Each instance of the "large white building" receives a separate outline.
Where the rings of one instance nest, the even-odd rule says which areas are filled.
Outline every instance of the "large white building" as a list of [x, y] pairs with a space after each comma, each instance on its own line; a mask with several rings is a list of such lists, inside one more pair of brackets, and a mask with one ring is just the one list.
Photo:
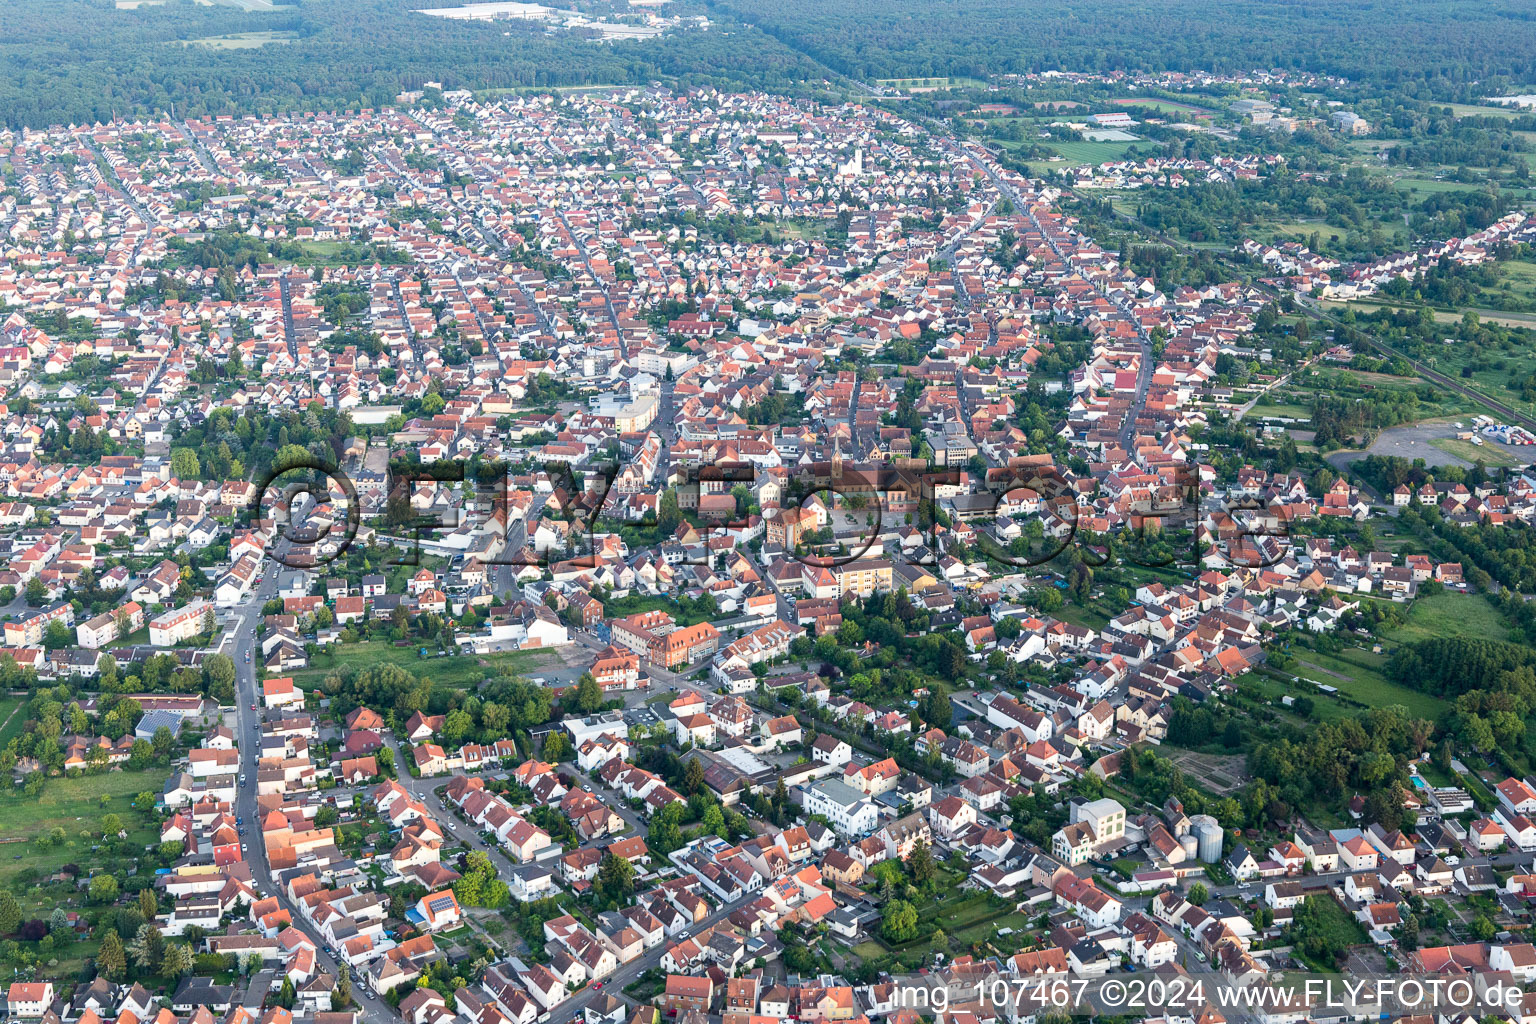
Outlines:
[[207, 600], [198, 599], [181, 608], [167, 612], [151, 620], [149, 627], [149, 637], [151, 645], [159, 647], [169, 647], [198, 635], [204, 631], [204, 620], [213, 607]]
[[827, 818], [838, 832], [848, 835], [855, 835], [871, 831], [879, 822], [879, 812], [874, 802], [862, 793], [836, 778], [819, 780], [803, 789], [802, 806], [807, 814], [820, 814]]

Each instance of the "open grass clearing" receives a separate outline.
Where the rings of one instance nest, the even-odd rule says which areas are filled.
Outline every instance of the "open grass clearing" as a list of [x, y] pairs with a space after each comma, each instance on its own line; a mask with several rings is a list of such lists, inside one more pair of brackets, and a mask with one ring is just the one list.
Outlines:
[[217, 49], [235, 50], [242, 49], [252, 49], [274, 44], [285, 44], [298, 39], [298, 33], [290, 31], [255, 31], [221, 36], [207, 37], [185, 41], [183, 45], [199, 45]]
[[1295, 652], [1296, 664], [1292, 673], [1335, 688], [1344, 696], [1373, 708], [1401, 704], [1415, 717], [1437, 720], [1447, 710], [1447, 704], [1438, 698], [1407, 688], [1389, 680], [1377, 670], [1326, 653], [1306, 650]]
[[397, 647], [385, 641], [368, 641], [355, 644], [338, 644], [322, 649], [309, 668], [288, 673], [301, 688], [313, 688], [336, 669], [348, 665], [361, 669], [380, 664], [394, 664], [421, 678], [428, 678], [442, 685], [464, 689], [474, 689], [485, 679], [498, 674], [504, 666], [519, 675], [535, 673], [540, 669], [560, 667], [563, 663], [558, 652], [553, 649], [488, 653], [484, 655], [455, 655], [421, 657], [417, 646]]
[[1444, 592], [1414, 601], [1404, 625], [1384, 632], [1385, 638], [1401, 644], [1425, 639], [1463, 636], [1484, 639], [1507, 639], [1508, 629], [1499, 613], [1484, 595]]
[[1480, 460], [1490, 467], [1512, 467], [1523, 463], [1506, 449], [1496, 443], [1486, 442], [1480, 446], [1468, 441], [1453, 438], [1434, 439], [1427, 443], [1439, 449], [1473, 464]]
[[1042, 144], [1061, 155], [1067, 162], [1075, 165], [1088, 164], [1095, 164], [1122, 159], [1129, 148], [1138, 144], [1137, 142], [1062, 142], [1053, 140]]

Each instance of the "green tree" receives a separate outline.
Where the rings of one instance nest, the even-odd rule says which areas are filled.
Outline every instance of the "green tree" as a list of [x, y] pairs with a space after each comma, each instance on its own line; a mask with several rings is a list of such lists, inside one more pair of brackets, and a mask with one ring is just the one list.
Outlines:
[[192, 448], [183, 447], [171, 449], [171, 466], [173, 475], [183, 481], [197, 480], [201, 475], [201, 468], [196, 451]]
[[34, 577], [25, 584], [24, 594], [27, 604], [34, 606], [41, 606], [47, 599], [48, 591], [46, 586], [39, 577]]
[[235, 683], [236, 673], [235, 664], [230, 656], [216, 651], [206, 656], [203, 663], [203, 672], [210, 686], [231, 686]]
[[352, 1002], [352, 984], [349, 966], [345, 963], [341, 963], [338, 968], [337, 983], [333, 993], [333, 1006], [338, 1009], [346, 1007]]
[[670, 537], [684, 519], [682, 514], [675, 489], [668, 488], [663, 492], [658, 506], [657, 525], [659, 534], [663, 537]]
[[193, 957], [188, 947], [180, 943], [169, 943], [165, 946], [161, 959], [159, 973], [170, 979], [178, 979], [192, 970], [194, 965]]
[[1193, 905], [1198, 907], [1203, 905], [1208, 900], [1210, 895], [1209, 890], [1205, 884], [1200, 882], [1195, 882], [1190, 888], [1187, 894], [1187, 901]]
[[117, 900], [119, 893], [119, 887], [116, 877], [110, 874], [102, 873], [92, 877], [88, 885], [88, 894], [91, 902], [101, 904], [109, 904]]
[[557, 728], [547, 734], [542, 749], [542, 755], [545, 760], [554, 763], [558, 763], [569, 758], [572, 753], [572, 747], [565, 734]]
[[584, 714], [590, 714], [602, 709], [604, 701], [602, 689], [590, 672], [585, 672], [581, 677], [578, 684], [575, 697], [576, 709]]
[[634, 868], [630, 861], [609, 852], [604, 855], [600, 864], [595, 887], [600, 898], [604, 903], [615, 907], [626, 905], [634, 891]]
[[909, 901], [897, 899], [889, 901], [885, 907], [882, 920], [882, 935], [890, 942], [901, 943], [910, 941], [917, 936], [918, 912]]
[[146, 921], [153, 920], [158, 914], [158, 902], [153, 888], [146, 887], [140, 891], [138, 902], [139, 912]]
[[115, 930], [107, 928], [104, 932], [95, 960], [98, 972], [109, 980], [115, 982], [120, 981], [127, 973], [127, 960], [121, 938]]
[[691, 796], [702, 791], [705, 785], [705, 774], [703, 766], [696, 755], [695, 757], [689, 760], [685, 769], [683, 782], [685, 794]]
[[15, 934], [21, 924], [21, 911], [15, 896], [8, 890], [0, 890], [0, 934], [7, 935]]
[[913, 882], [920, 887], [926, 888], [930, 886], [935, 879], [937, 870], [930, 849], [924, 841], [918, 840], [914, 845], [906, 862], [907, 869], [911, 875]]
[[137, 966], [146, 972], [154, 974], [159, 972], [166, 943], [164, 938], [156, 926], [148, 922], [139, 927], [134, 939], [129, 945], [127, 951], [130, 958]]

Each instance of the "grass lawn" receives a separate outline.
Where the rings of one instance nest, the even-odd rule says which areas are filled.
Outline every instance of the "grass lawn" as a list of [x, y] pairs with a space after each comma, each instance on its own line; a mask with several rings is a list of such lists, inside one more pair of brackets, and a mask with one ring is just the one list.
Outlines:
[[1396, 704], [1405, 706], [1413, 716], [1437, 721], [1448, 706], [1443, 700], [1408, 688], [1392, 682], [1376, 670], [1333, 655], [1308, 650], [1297, 652], [1297, 664], [1292, 673], [1336, 688], [1344, 695], [1373, 708]]
[[[41, 879], [67, 863], [75, 863], [88, 872], [94, 868], [115, 869], [141, 862], [144, 847], [158, 842], [159, 832], [129, 805], [138, 792], [159, 792], [168, 774], [161, 768], [141, 772], [112, 770], [99, 775], [48, 779], [40, 797], [32, 798], [17, 788], [0, 795], [0, 883], [14, 887], [21, 873], [28, 870]], [[130, 833], [121, 853], [113, 854], [95, 849], [99, 841], [102, 817], [109, 813], [116, 813]], [[25, 914], [45, 917], [60, 900], [53, 887], [32, 887], [16, 891]], [[63, 842], [41, 850], [32, 840], [58, 826], [67, 834]]]
[[[1319, 894], [1306, 897], [1309, 904], [1316, 904], [1321, 911], [1318, 924], [1319, 931], [1331, 939], [1331, 944], [1336, 948], [1361, 944], [1368, 941], [1368, 936], [1363, 926], [1329, 894]], [[1329, 964], [1314, 964], [1317, 968], [1335, 973]]]
[[1091, 142], [1083, 141], [1063, 142], [1051, 140], [1042, 144], [1058, 153], [1069, 163], [1074, 165], [1089, 164], [1095, 165], [1108, 161], [1120, 159], [1131, 146], [1139, 145], [1135, 142]]
[[27, 719], [26, 699], [19, 697], [0, 698], [0, 749], [3, 749], [10, 740], [20, 735]]
[[1384, 632], [1386, 638], [1399, 643], [1407, 643], [1430, 638], [1461, 636], [1497, 639], [1505, 639], [1508, 631], [1500, 615], [1482, 594], [1444, 593], [1416, 600], [1411, 607], [1405, 625]]
[[1516, 108], [1500, 105], [1479, 105], [1453, 103], [1445, 105], [1450, 107], [1452, 111], [1457, 117], [1466, 116], [1491, 116], [1507, 118], [1514, 118], [1523, 112]]
[[1490, 467], [1509, 467], [1524, 464], [1501, 446], [1494, 443], [1475, 445], [1471, 442], [1453, 438], [1439, 438], [1428, 441], [1431, 446], [1474, 464], [1480, 460]]
[[1292, 711], [1281, 703], [1283, 696], [1306, 697], [1313, 701], [1312, 720], [1329, 721], [1350, 717], [1357, 713], [1356, 709], [1346, 707], [1338, 700], [1316, 690], [1303, 676], [1303, 683], [1291, 682], [1291, 676], [1300, 673], [1261, 669], [1241, 676], [1237, 681], [1243, 692], [1251, 690], [1271, 703], [1270, 710], [1296, 725], [1305, 728], [1309, 720]]
[[1278, 404], [1258, 403], [1245, 415], [1252, 418], [1275, 417], [1289, 418], [1304, 421], [1311, 420], [1311, 410], [1300, 405], [1292, 404]]
[[552, 650], [538, 650], [492, 653], [484, 655], [452, 655], [440, 657], [419, 657], [419, 646], [397, 647], [385, 641], [368, 641], [355, 644], [339, 644], [323, 649], [308, 668], [290, 673], [299, 687], [314, 687], [333, 671], [343, 665], [353, 665], [359, 669], [378, 664], [395, 664], [419, 677], [431, 679], [440, 684], [457, 688], [475, 688], [486, 678], [497, 674], [501, 666], [510, 666], [517, 674], [525, 674], [544, 667], [559, 666], [561, 662], [559, 654]]
[[1173, 116], [1188, 115], [1211, 115], [1213, 111], [1204, 107], [1157, 98], [1147, 97], [1123, 97], [1111, 99], [1107, 102], [1120, 106], [1132, 106], [1158, 110], [1161, 113]]

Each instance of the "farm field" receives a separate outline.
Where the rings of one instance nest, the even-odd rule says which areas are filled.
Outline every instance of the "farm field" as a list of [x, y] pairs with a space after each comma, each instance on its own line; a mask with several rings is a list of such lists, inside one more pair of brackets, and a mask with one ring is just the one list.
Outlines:
[[929, 77], [927, 78], [909, 78], [875, 79], [875, 84], [908, 91], [925, 91], [954, 88], [984, 88], [987, 83], [977, 79], [965, 77]]
[[1477, 184], [1421, 177], [1403, 177], [1396, 181], [1397, 187], [1411, 193], [1424, 195], [1463, 191], [1476, 191], [1482, 187]]

